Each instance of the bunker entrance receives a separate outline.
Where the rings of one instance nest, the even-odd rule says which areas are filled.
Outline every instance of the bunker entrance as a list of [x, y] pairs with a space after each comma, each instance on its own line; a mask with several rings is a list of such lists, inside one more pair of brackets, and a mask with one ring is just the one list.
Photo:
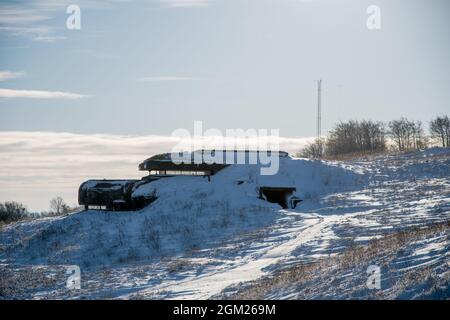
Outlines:
[[[296, 189], [295, 187], [268, 187], [264, 186], [259, 188], [259, 194], [260, 198], [269, 202], [278, 204], [285, 209], [293, 207], [292, 204], [292, 200], [291, 200]], [[298, 203], [298, 201], [294, 206]]]

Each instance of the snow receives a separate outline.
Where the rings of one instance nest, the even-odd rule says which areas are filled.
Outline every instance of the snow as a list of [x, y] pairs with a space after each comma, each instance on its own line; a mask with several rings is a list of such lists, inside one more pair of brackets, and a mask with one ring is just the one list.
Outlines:
[[[210, 181], [203, 177], [181, 176], [161, 179], [141, 186], [134, 191], [133, 196], [156, 194], [158, 199], [142, 211], [121, 213], [89, 210], [63, 217], [46, 218], [7, 225], [0, 230], [0, 272], [14, 270], [15, 274], [29, 274], [38, 279], [56, 277], [50, 284], [34, 285], [35, 289], [21, 288], [13, 297], [38, 298], [97, 298], [204, 299], [217, 296], [232, 288], [274, 273], [289, 266], [316, 261], [338, 255], [352, 244], [365, 244], [386, 234], [421, 225], [449, 220], [450, 186], [449, 173], [450, 153], [448, 149], [434, 148], [426, 151], [399, 155], [378, 156], [370, 161], [362, 159], [343, 162], [280, 158], [280, 170], [275, 176], [260, 176], [260, 165], [231, 165], [213, 176]], [[448, 269], [448, 239], [441, 235], [412, 245], [406, 256], [399, 255], [392, 263], [399, 271], [408, 268], [441, 270], [443, 262]], [[295, 210], [283, 210], [277, 205], [258, 199], [258, 186], [295, 186], [302, 201]], [[82, 273], [82, 290], [64, 289], [66, 265], [79, 265]], [[298, 297], [294, 288], [269, 296], [273, 298]], [[333, 291], [336, 297], [346, 297], [344, 292]], [[389, 291], [390, 297], [398, 297], [402, 293]]]
[[[428, 255], [435, 251], [438, 251], [444, 249], [447, 244], [446, 241], [441, 241], [443, 242], [433, 242], [429, 243], [422, 247], [415, 250], [413, 254], [414, 256], [419, 255]], [[438, 239], [433, 239], [433, 241], [436, 241]]]
[[361, 242], [368, 242], [370, 240], [375, 239], [379, 239], [383, 237], [380, 235], [374, 235], [372, 236], [360, 236], [355, 238], [354, 241]]

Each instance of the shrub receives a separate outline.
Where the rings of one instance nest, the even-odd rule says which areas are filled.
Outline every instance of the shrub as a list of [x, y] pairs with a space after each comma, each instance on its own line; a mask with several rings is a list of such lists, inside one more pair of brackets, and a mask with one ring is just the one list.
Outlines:
[[26, 218], [28, 215], [27, 209], [20, 203], [12, 201], [9, 202], [1, 203], [0, 204], [0, 222], [4, 223], [8, 223], [20, 220]]

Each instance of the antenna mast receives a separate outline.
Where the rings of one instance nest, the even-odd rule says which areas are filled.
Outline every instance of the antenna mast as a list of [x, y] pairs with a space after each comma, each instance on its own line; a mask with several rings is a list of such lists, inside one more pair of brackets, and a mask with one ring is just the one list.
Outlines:
[[317, 81], [318, 85], [317, 112], [317, 136], [320, 155], [322, 153], [321, 150], [322, 150], [321, 141], [321, 122], [322, 118], [321, 111], [321, 107], [322, 83], [322, 79], [321, 79]]

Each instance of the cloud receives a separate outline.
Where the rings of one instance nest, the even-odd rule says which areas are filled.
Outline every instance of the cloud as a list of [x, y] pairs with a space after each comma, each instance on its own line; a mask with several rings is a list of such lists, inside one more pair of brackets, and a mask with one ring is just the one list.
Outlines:
[[64, 36], [46, 35], [40, 35], [33, 38], [32, 39], [32, 40], [37, 41], [47, 42], [49, 43], [54, 42], [58, 40], [63, 40], [67, 38]]
[[40, 6], [35, 3], [29, 4], [21, 3], [19, 0], [17, 3], [5, 2], [0, 5], [0, 31], [15, 36], [31, 37], [34, 40], [40, 41], [40, 37], [48, 36], [54, 32], [54, 28], [47, 25], [41, 25], [44, 23], [46, 24], [50, 20], [49, 11], [38, 7]]
[[20, 7], [2, 7], [2, 10], [0, 12], [0, 24], [25, 24], [35, 22], [39, 22], [44, 21], [50, 18], [46, 15], [38, 14], [36, 10], [31, 9], [27, 9]]
[[168, 7], [174, 8], [187, 7], [204, 7], [209, 5], [210, 0], [160, 0], [160, 2], [164, 5]]
[[40, 26], [42, 27], [18, 26], [2, 26], [1, 25], [0, 30], [1, 31], [7, 32], [14, 35], [26, 35], [33, 36], [50, 33], [51, 29], [48, 27]]
[[[0, 132], [0, 202], [11, 200], [19, 201], [29, 206], [30, 210], [47, 210], [49, 199], [60, 194], [69, 204], [76, 204], [78, 188], [83, 181], [90, 179], [98, 179], [141, 178], [147, 173], [138, 171], [138, 164], [152, 155], [171, 151], [174, 146], [180, 143], [180, 139], [175, 137], [159, 135], [150, 135], [140, 136], [105, 134], [85, 134], [42, 132]], [[296, 152], [315, 138], [279, 138], [280, 149], [290, 152]], [[211, 139], [216, 142], [216, 138]]]
[[3, 81], [18, 78], [22, 77], [26, 73], [20, 72], [15, 72], [9, 71], [5, 70], [7, 71], [0, 71], [0, 81]]
[[54, 29], [49, 27], [44, 27], [22, 26], [7, 26], [5, 27], [0, 27], [0, 31], [7, 32], [12, 35], [18, 36], [22, 36], [27, 37], [35, 41], [48, 42], [53, 42], [57, 40], [62, 40], [67, 38], [63, 36], [58, 36], [53, 33]]
[[[6, 0], [0, 2], [0, 32], [6, 33], [10, 35], [26, 37], [36, 41], [49, 42], [65, 39], [65, 37], [61, 36], [61, 32], [64, 28], [64, 22], [60, 16], [65, 13], [68, 6], [74, 3], [72, 0]], [[133, 2], [133, 0], [78, 0], [75, 2], [83, 10], [94, 9], [101, 10], [110, 9]], [[157, 0], [160, 5], [170, 8], [197, 7], [204, 7], [210, 4], [210, 0]], [[146, 1], [141, 1], [140, 6]]]
[[80, 94], [67, 92], [55, 91], [26, 90], [4, 89], [0, 89], [0, 98], [9, 98], [7, 99], [16, 98], [20, 98], [43, 99], [77, 99], [89, 97], [89, 95]]
[[[57, 40], [66, 39], [58, 33], [65, 28], [65, 20], [55, 19], [57, 17], [66, 14], [66, 8], [74, 2], [70, 0], [36, 0], [32, 1], [28, 0], [7, 0], [0, 2], [0, 32], [6, 33], [10, 35], [26, 37], [36, 41], [49, 42], [53, 42]], [[106, 9], [118, 4], [129, 2], [126, 0], [79, 0], [75, 2], [83, 9]]]
[[138, 79], [139, 81], [150, 82], [159, 82], [178, 81], [196, 81], [203, 80], [203, 78], [196, 77], [192, 77], [172, 76], [154, 76], [152, 77], [143, 77]]

